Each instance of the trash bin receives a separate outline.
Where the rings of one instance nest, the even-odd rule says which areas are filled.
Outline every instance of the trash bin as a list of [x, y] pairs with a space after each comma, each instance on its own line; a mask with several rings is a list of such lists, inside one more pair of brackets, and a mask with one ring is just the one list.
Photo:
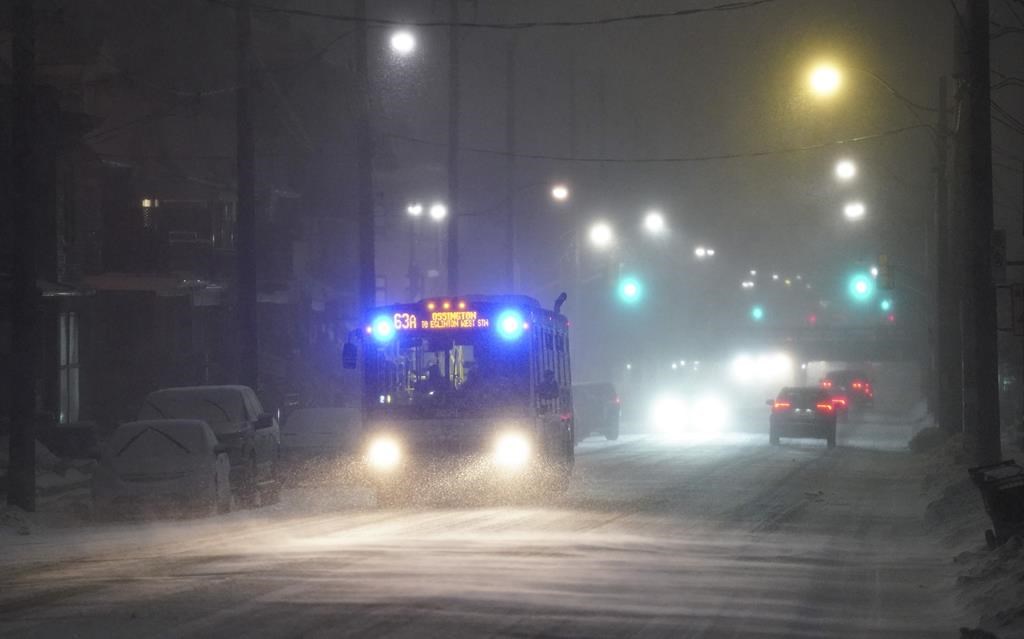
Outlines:
[[993, 529], [986, 530], [985, 537], [989, 547], [994, 548], [1015, 535], [1024, 536], [1024, 468], [1017, 464], [1012, 459], [996, 464], [968, 469], [970, 477], [980, 490], [986, 511], [993, 523]]

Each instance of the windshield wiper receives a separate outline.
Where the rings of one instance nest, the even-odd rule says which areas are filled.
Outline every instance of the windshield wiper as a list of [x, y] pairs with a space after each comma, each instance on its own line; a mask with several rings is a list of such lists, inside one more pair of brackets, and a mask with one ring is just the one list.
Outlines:
[[145, 405], [149, 406], [155, 410], [165, 419], [169, 419], [165, 413], [155, 404], [150, 400], [146, 400]]
[[232, 421], [231, 417], [227, 411], [220, 405], [212, 400], [208, 398], [203, 397], [202, 400], [216, 407], [224, 416], [227, 423]]
[[176, 446], [188, 454], [192, 454], [190, 450], [168, 434], [161, 430], [153, 427], [148, 427], [141, 431], [127, 441], [114, 455], [118, 457], [129, 447], [145, 433], [151, 430], [157, 432]]

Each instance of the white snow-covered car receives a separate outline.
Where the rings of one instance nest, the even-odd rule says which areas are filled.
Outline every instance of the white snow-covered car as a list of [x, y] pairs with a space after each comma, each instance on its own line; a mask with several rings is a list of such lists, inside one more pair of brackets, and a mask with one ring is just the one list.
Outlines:
[[155, 419], [198, 419], [207, 423], [228, 453], [232, 471], [231, 476], [233, 494], [244, 508], [278, 502], [280, 488], [278, 463], [281, 446], [281, 436], [277, 418], [264, 410], [254, 391], [250, 387], [226, 385], [168, 388], [148, 394], [136, 417], [140, 420]]
[[99, 462], [92, 478], [92, 495], [95, 513], [103, 518], [135, 512], [158, 511], [199, 513], [226, 512], [231, 508], [230, 463], [226, 449], [218, 441], [211, 427], [201, 420], [172, 419], [135, 421], [121, 424], [101, 451]]

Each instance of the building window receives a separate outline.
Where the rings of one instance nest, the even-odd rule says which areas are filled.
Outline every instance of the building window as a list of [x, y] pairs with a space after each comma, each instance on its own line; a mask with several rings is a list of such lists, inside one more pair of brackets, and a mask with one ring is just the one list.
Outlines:
[[78, 319], [76, 313], [61, 313], [59, 317], [59, 341], [60, 347], [59, 390], [60, 394], [59, 401], [59, 424], [69, 424], [77, 422], [79, 418], [79, 362]]

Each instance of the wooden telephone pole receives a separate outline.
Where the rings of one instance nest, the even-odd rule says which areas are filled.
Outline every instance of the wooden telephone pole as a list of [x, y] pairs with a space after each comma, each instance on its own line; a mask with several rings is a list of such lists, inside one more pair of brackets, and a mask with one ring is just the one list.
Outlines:
[[10, 463], [8, 479], [8, 503], [30, 512], [35, 510], [35, 436], [34, 429], [36, 401], [35, 380], [37, 345], [37, 312], [40, 294], [36, 282], [36, 249], [38, 228], [35, 222], [37, 198], [33, 138], [36, 130], [34, 76], [34, 25], [33, 0], [15, 0], [12, 7], [13, 29], [12, 57], [13, 77], [13, 117], [11, 135], [11, 198], [13, 266], [11, 356], [11, 434], [9, 442]]
[[965, 295], [969, 311], [963, 316], [970, 324], [970, 339], [965, 340], [965, 377], [969, 383], [965, 389], [965, 427], [976, 464], [997, 463], [1001, 458], [996, 298], [993, 274], [993, 212], [992, 169], [989, 0], [967, 0], [958, 25], [964, 31], [960, 40], [963, 44], [956, 53], [962, 58], [964, 96], [958, 153], [963, 153], [960, 179], [963, 213], [967, 216], [968, 238], [965, 248], [968, 253]]
[[257, 276], [255, 254], [256, 203], [255, 198], [255, 148], [252, 115], [251, 93], [254, 87], [254, 77], [251, 56], [251, 13], [247, 0], [241, 0], [235, 10], [237, 39], [237, 68], [238, 88], [236, 94], [236, 161], [237, 165], [236, 268], [237, 297], [236, 302], [236, 321], [238, 332], [238, 378], [240, 383], [254, 389], [258, 388]]

